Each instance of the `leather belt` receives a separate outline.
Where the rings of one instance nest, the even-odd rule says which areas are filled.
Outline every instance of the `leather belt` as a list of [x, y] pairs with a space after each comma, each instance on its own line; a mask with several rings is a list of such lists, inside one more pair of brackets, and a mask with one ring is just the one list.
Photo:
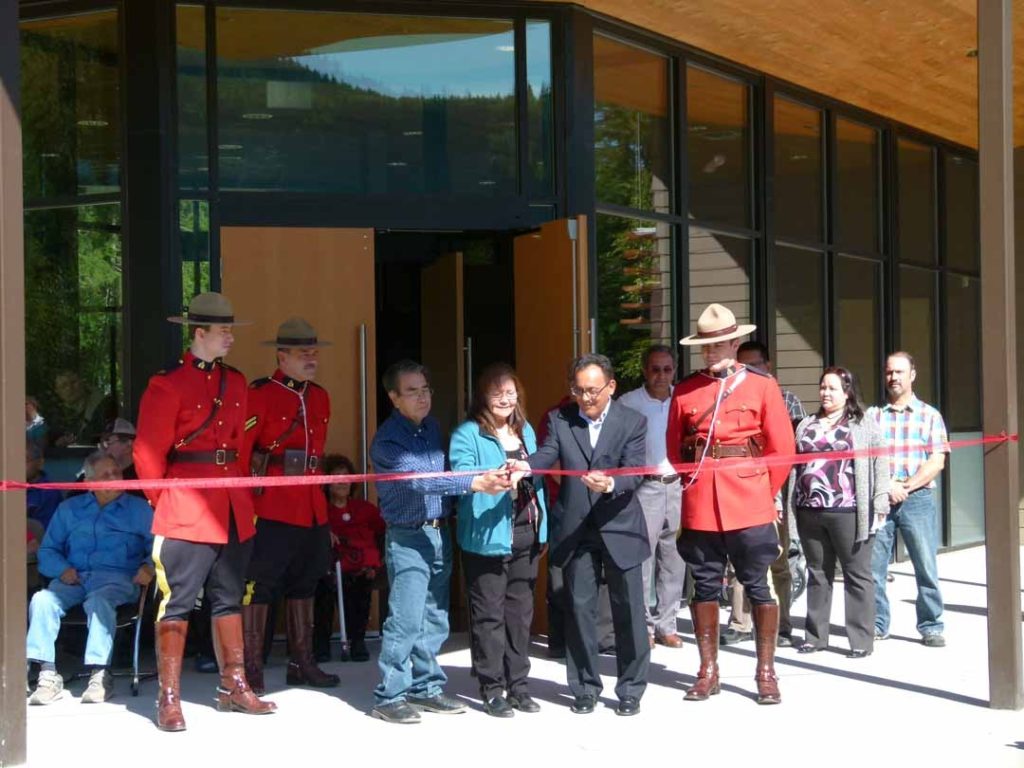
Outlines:
[[[283, 454], [278, 454], [276, 455], [271, 455], [268, 459], [268, 466], [285, 466], [285, 458]], [[315, 455], [310, 455], [306, 462], [306, 467], [310, 470], [316, 470], [319, 465], [319, 457]]]
[[427, 527], [436, 529], [445, 528], [448, 524], [448, 518], [436, 518], [428, 520], [423, 523], [422, 527]]
[[174, 451], [169, 458], [169, 463], [183, 463], [212, 464], [220, 466], [236, 462], [238, 458], [238, 451], [233, 449], [219, 449], [214, 451], [184, 451], [182, 452]]
[[666, 485], [670, 485], [680, 480], [680, 474], [658, 475], [653, 474], [644, 476], [644, 480], [659, 483]]
[[708, 456], [713, 459], [730, 458], [744, 458], [753, 456], [748, 445], [725, 445], [718, 443], [714, 443], [708, 451]]

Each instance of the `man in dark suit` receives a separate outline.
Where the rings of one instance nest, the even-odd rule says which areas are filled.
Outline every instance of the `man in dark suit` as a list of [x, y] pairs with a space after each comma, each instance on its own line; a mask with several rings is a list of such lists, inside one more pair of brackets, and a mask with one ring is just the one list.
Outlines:
[[567, 629], [567, 682], [575, 698], [572, 711], [583, 715], [593, 711], [602, 687], [598, 669], [597, 604], [602, 568], [609, 588], [615, 634], [618, 680], [616, 687], [619, 715], [636, 715], [644, 691], [650, 653], [646, 627], [641, 566], [650, 554], [643, 512], [634, 492], [643, 476], [610, 476], [604, 470], [645, 465], [646, 420], [642, 415], [612, 400], [616, 384], [610, 360], [602, 355], [583, 355], [573, 362], [570, 372], [570, 393], [575, 401], [549, 414], [545, 440], [536, 453], [514, 467], [519, 471], [548, 468], [559, 461], [563, 470], [579, 470], [585, 474], [563, 478], [549, 521], [550, 558], [553, 564], [562, 568], [570, 597], [571, 617]]

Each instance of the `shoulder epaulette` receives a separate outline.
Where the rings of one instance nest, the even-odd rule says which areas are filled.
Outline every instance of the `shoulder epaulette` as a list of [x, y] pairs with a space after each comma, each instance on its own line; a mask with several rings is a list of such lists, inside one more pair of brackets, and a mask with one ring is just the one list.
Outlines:
[[267, 384], [272, 380], [271, 377], [263, 377], [252, 381], [249, 385], [249, 387], [254, 389], [259, 388]]
[[179, 359], [161, 369], [157, 371], [155, 375], [161, 375], [159, 376], [167, 375], [173, 372], [182, 366], [184, 361], [183, 359]]
[[758, 368], [749, 366], [745, 366], [745, 371], [764, 377], [769, 378], [773, 378], [770, 374], [763, 370]]
[[321, 385], [311, 380], [307, 380], [307, 386], [322, 390], [326, 393], [326, 389]]
[[681, 383], [688, 380], [696, 377], [700, 375], [702, 371], [694, 371], [689, 374], [681, 379], [680, 379], [678, 383]]
[[240, 370], [232, 366], [221, 361], [223, 368], [230, 372], [231, 372], [244, 376]]

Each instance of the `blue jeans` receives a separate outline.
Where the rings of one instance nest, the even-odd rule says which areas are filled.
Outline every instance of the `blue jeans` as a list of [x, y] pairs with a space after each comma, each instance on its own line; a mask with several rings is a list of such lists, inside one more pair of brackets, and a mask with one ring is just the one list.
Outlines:
[[374, 693], [378, 706], [404, 700], [407, 696], [432, 697], [440, 694], [447, 679], [436, 658], [449, 633], [448, 612], [452, 553], [448, 530], [423, 527], [414, 529], [389, 526], [386, 533], [385, 552], [390, 591], [388, 619], [384, 622], [382, 644], [378, 662], [382, 678]]
[[890, 629], [890, 607], [886, 592], [886, 576], [894, 545], [896, 529], [900, 531], [914, 569], [918, 592], [916, 601], [917, 629], [922, 635], [941, 634], [944, 628], [941, 618], [943, 607], [937, 570], [938, 524], [933, 492], [929, 489], [923, 489], [909, 495], [905, 501], [891, 508], [888, 518], [876, 534], [872, 562], [875, 591], [876, 612], [875, 625], [877, 632], [885, 635]]
[[36, 661], [53, 663], [55, 659], [55, 643], [63, 616], [73, 607], [82, 604], [87, 618], [88, 634], [84, 658], [85, 665], [109, 666], [113, 648], [117, 606], [135, 601], [138, 597], [138, 587], [132, 583], [132, 575], [114, 572], [79, 572], [80, 584], [68, 585], [57, 579], [52, 580], [47, 589], [37, 592], [32, 598], [29, 609], [29, 627], [27, 635], [27, 658]]

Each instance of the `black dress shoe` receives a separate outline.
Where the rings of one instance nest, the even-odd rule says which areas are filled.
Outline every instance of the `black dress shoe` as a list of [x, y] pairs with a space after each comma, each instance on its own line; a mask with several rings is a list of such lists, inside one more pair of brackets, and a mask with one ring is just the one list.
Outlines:
[[630, 716], [638, 714], [640, 710], [639, 698], [632, 696], [626, 696], [620, 700], [615, 713], [620, 716]]
[[437, 714], [460, 714], [466, 712], [466, 705], [462, 702], [439, 693], [438, 695], [430, 698], [409, 696], [407, 700], [410, 706], [416, 709]]
[[809, 643], [805, 643], [797, 648], [798, 653], [803, 654], [807, 654], [819, 652], [826, 649]]
[[791, 647], [794, 645], [792, 637], [790, 634], [779, 633], [777, 640], [777, 647]]
[[573, 704], [570, 709], [574, 714], [588, 714], [593, 713], [596, 705], [596, 697], [591, 695], [576, 696]]
[[535, 713], [540, 711], [540, 705], [525, 692], [520, 694], [508, 694], [507, 699], [508, 703], [513, 709], [517, 709], [525, 713]]
[[370, 655], [364, 641], [360, 640], [352, 642], [350, 649], [350, 660], [354, 662], [364, 662], [370, 660]]
[[503, 696], [499, 695], [488, 699], [484, 699], [483, 703], [484, 709], [487, 714], [495, 717], [506, 718], [514, 716], [514, 710], [508, 701]]
[[847, 657], [854, 659], [865, 658], [871, 654], [871, 650], [861, 649], [853, 649], [848, 652]]
[[728, 628], [721, 632], [719, 641], [721, 646], [736, 644], [742, 642], [753, 640], [753, 635], [751, 631], [744, 632], [736, 630], [732, 628]]
[[547, 652], [548, 658], [557, 660], [566, 658], [566, 651], [564, 646], [549, 646]]
[[421, 720], [419, 713], [404, 701], [398, 701], [393, 703], [378, 705], [373, 708], [370, 713], [373, 717], [389, 722], [399, 724], [408, 724], [419, 723]]

